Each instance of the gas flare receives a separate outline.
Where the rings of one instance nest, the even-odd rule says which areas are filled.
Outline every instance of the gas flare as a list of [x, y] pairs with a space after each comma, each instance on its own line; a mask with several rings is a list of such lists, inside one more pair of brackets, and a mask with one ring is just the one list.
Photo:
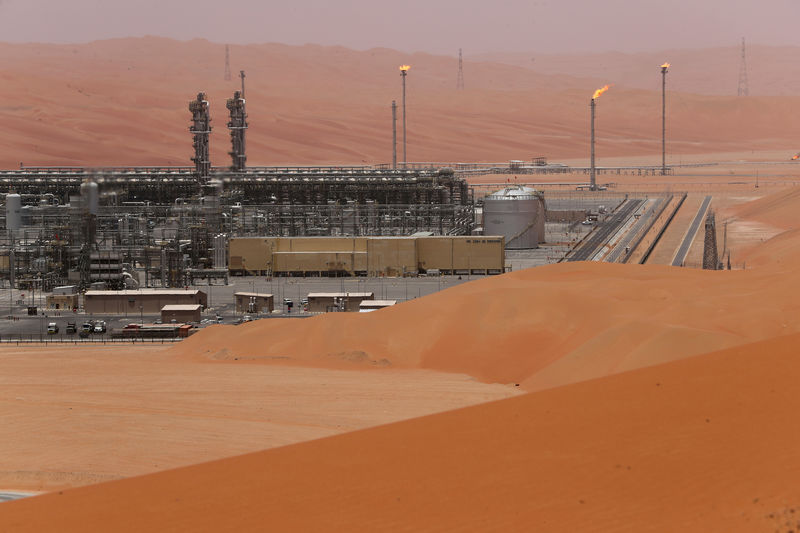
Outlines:
[[800, 153], [796, 154], [792, 157], [792, 160], [796, 160], [800, 159]]
[[594, 100], [596, 99], [610, 88], [609, 84], [604, 86], [605, 87], [596, 90], [593, 95], [592, 99]]
[[399, 68], [399, 70], [404, 72], [410, 70], [410, 65], [401, 65]]
[[667, 62], [661, 65], [662, 70], [663, 69], [669, 68], [671, 66], [670, 63]]

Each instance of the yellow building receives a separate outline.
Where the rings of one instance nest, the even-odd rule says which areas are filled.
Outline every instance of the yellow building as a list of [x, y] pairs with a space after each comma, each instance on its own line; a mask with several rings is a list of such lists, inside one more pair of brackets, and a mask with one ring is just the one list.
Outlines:
[[232, 238], [229, 244], [229, 268], [232, 273], [262, 275], [346, 275], [395, 276], [416, 275], [433, 269], [446, 274], [456, 273], [499, 274], [505, 270], [504, 238], [497, 236], [410, 236], [406, 237], [286, 237]]

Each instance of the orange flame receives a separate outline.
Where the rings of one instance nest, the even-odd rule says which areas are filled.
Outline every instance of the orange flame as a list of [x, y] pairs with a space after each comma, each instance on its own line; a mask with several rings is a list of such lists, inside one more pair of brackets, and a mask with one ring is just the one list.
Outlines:
[[662, 67], [660, 68], [664, 68], [665, 69], [670, 67], [671, 66], [670, 63], [666, 62], [660, 66]]
[[399, 68], [399, 70], [405, 72], [411, 69], [410, 65], [401, 65]]
[[800, 153], [797, 154], [792, 157], [792, 160], [796, 160], [800, 159]]
[[605, 87], [596, 90], [593, 95], [592, 100], [596, 99], [610, 88], [609, 84], [604, 86]]

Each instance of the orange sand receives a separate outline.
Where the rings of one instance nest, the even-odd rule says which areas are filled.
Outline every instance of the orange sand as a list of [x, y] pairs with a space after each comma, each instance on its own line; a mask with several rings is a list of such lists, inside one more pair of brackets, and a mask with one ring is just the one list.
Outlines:
[[[235, 327], [215, 326], [166, 351], [117, 353], [2, 350], [0, 412], [12, 429], [3, 433], [0, 481], [12, 488], [53, 488], [142, 473], [360, 428], [513, 394], [516, 388], [470, 382], [518, 383], [532, 395], [219, 461], [0, 505], [0, 531], [131, 530], [495, 530], [712, 531], [798, 529], [796, 428], [791, 422], [799, 406], [797, 349], [800, 339], [797, 265], [800, 258], [800, 196], [787, 186], [798, 178], [797, 166], [763, 170], [764, 189], [753, 191], [754, 167], [704, 168], [690, 176], [618, 178], [629, 187], [727, 191], [718, 204], [747, 263], [747, 271], [708, 272], [659, 266], [562, 264], [481, 280], [368, 315], [335, 314], [301, 321], [262, 321]], [[599, 81], [489, 62], [471, 64], [468, 91], [452, 91], [455, 60], [422, 54], [266, 45], [232, 48], [234, 69], [247, 68], [250, 163], [381, 162], [390, 159], [389, 102], [400, 95], [396, 64], [412, 63], [408, 152], [413, 160], [500, 160], [541, 155], [586, 162], [588, 97]], [[228, 146], [222, 113], [224, 100], [237, 84], [221, 82], [223, 47], [202, 41], [183, 43], [147, 37], [74, 46], [0, 45], [6, 64], [0, 73], [1, 167], [29, 164], [187, 164], [190, 150], [185, 105], [197, 90], [209, 91], [214, 111], [213, 160], [225, 165]], [[793, 116], [799, 97], [743, 98], [671, 94], [670, 148], [673, 159], [722, 152], [781, 159], [795, 151], [800, 125]], [[659, 152], [659, 94], [618, 84], [597, 104], [603, 158], [652, 164]]]
[[23, 532], [108, 530], [119, 531], [400, 531], [791, 531], [800, 524], [798, 426], [792, 422], [800, 406], [796, 385], [800, 377], [799, 334], [552, 390], [320, 440], [161, 473], [17, 501], [1, 506], [0, 529]]
[[[588, 158], [588, 106], [592, 92], [605, 82], [617, 83], [598, 103], [598, 153], [600, 157], [650, 155], [653, 163], [660, 159], [660, 81], [657, 71], [649, 79], [648, 91], [628, 86], [623, 80], [577, 78], [562, 74], [545, 74], [526, 68], [488, 62], [468, 63], [468, 90], [455, 92], [456, 58], [420, 54], [409, 55], [382, 48], [359, 52], [337, 47], [267, 45], [231, 46], [232, 70], [246, 69], [249, 116], [248, 153], [250, 164], [374, 163], [391, 161], [391, 100], [400, 100], [399, 64], [409, 63], [408, 153], [410, 161], [500, 161], [545, 155], [553, 159]], [[213, 105], [212, 162], [227, 166], [229, 143], [224, 105], [239, 81], [223, 82], [224, 46], [201, 40], [181, 42], [157, 38], [103, 40], [85, 45], [0, 44], [0, 118], [5, 126], [0, 136], [0, 168], [17, 167], [20, 161], [28, 165], [189, 165], [191, 152], [187, 103], [200, 90], [207, 91]], [[800, 97], [744, 98], [676, 93], [670, 97], [669, 152], [675, 160], [687, 154], [752, 150], [783, 150], [786, 160], [797, 150], [800, 126], [793, 111], [800, 105]]]

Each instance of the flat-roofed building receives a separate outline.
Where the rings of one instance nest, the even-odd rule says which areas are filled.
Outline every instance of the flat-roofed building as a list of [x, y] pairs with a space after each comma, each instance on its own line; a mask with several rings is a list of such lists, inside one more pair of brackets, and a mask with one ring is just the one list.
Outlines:
[[165, 305], [161, 310], [161, 314], [162, 322], [166, 323], [170, 323], [174, 320], [177, 323], [199, 323], [201, 319], [202, 307], [200, 304], [172, 304], [170, 305]]
[[505, 245], [503, 236], [436, 236], [417, 234], [403, 237], [250, 237], [230, 239], [230, 269], [232, 273], [316, 276], [358, 275], [380, 277], [414, 276], [432, 269], [447, 274], [501, 274], [505, 268]]
[[204, 310], [207, 305], [207, 296], [205, 292], [194, 289], [139, 289], [118, 291], [106, 290], [89, 290], [84, 295], [84, 309], [86, 313], [93, 314], [135, 315], [140, 314], [160, 314], [162, 308], [166, 305], [177, 305], [200, 304]]
[[249, 292], [236, 292], [234, 295], [236, 310], [237, 313], [271, 313], [274, 308], [274, 298], [272, 294]]
[[337, 311], [358, 312], [362, 301], [374, 299], [374, 293], [370, 292], [334, 292], [330, 293], [308, 293], [308, 311], [313, 313]]

